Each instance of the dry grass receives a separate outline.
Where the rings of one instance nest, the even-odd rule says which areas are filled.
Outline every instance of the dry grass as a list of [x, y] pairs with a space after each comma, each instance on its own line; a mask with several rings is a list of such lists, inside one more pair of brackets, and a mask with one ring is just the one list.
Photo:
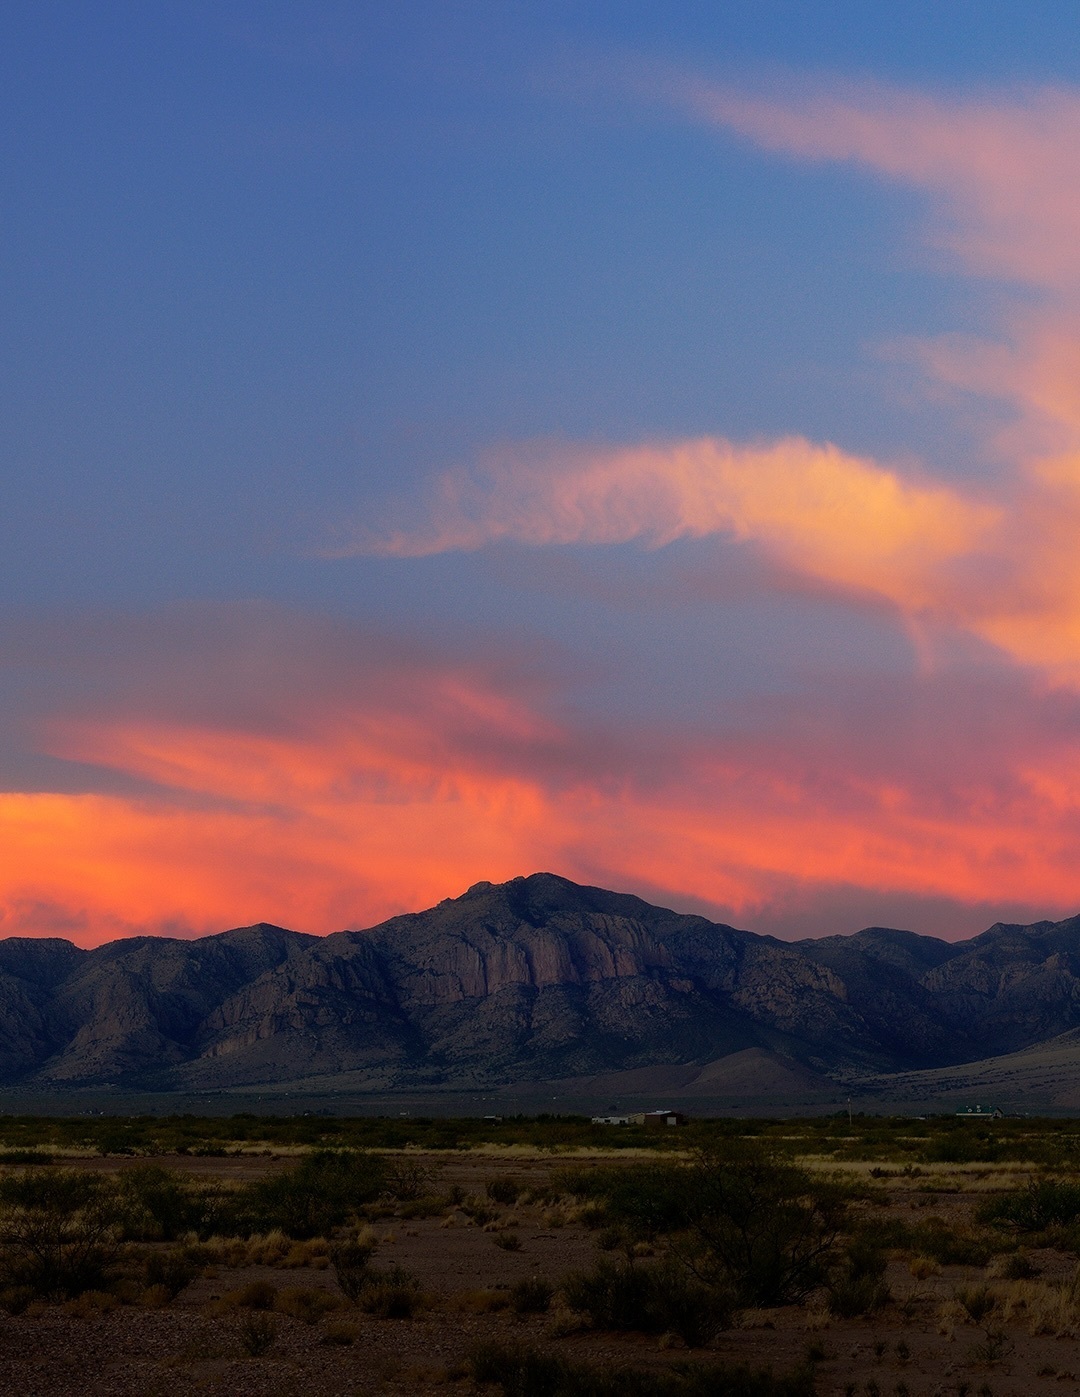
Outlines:
[[1053, 1284], [1038, 1280], [1005, 1282], [1000, 1288], [1001, 1300], [1001, 1315], [1003, 1323], [1023, 1324], [1032, 1336], [1047, 1335], [1057, 1338], [1080, 1338], [1080, 1285], [1077, 1277], [1063, 1284]]
[[274, 1307], [277, 1312], [302, 1321], [307, 1324], [314, 1324], [328, 1313], [341, 1308], [343, 1303], [339, 1297], [319, 1288], [293, 1287], [282, 1291], [277, 1295]]

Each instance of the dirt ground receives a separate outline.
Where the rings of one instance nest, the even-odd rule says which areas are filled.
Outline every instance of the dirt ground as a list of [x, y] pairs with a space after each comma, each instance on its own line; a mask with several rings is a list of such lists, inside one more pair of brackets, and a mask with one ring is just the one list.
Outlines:
[[[1049, 1251], [1029, 1253], [1030, 1277], [1008, 1280], [998, 1260], [987, 1267], [893, 1261], [887, 1279], [894, 1301], [876, 1314], [840, 1321], [817, 1304], [745, 1314], [707, 1349], [690, 1354], [671, 1337], [605, 1334], [584, 1330], [557, 1301], [548, 1314], [519, 1316], [505, 1305], [510, 1286], [537, 1275], [556, 1285], [566, 1272], [595, 1262], [598, 1242], [571, 1201], [530, 1203], [528, 1193], [571, 1159], [528, 1151], [486, 1150], [407, 1156], [430, 1172], [440, 1193], [456, 1187], [480, 1200], [490, 1179], [511, 1175], [527, 1192], [514, 1206], [488, 1205], [496, 1215], [480, 1226], [456, 1206], [430, 1219], [387, 1216], [373, 1220], [377, 1265], [405, 1267], [422, 1282], [427, 1306], [412, 1319], [378, 1319], [359, 1311], [342, 1298], [326, 1257], [310, 1246], [287, 1265], [217, 1265], [161, 1308], [127, 1305], [109, 1309], [82, 1302], [32, 1308], [20, 1316], [0, 1316], [0, 1394], [22, 1397], [184, 1397], [188, 1394], [266, 1395], [472, 1392], [465, 1359], [479, 1341], [525, 1342], [573, 1358], [611, 1365], [650, 1367], [688, 1360], [739, 1362], [782, 1370], [814, 1358], [818, 1393], [891, 1397], [1026, 1397], [1033, 1393], [1080, 1393], [1080, 1311], [1061, 1299], [1076, 1270], [1077, 1257]], [[883, 1198], [857, 1205], [870, 1219], [937, 1217], [964, 1227], [987, 1190], [1023, 1181], [1023, 1169], [952, 1166], [874, 1180]], [[229, 1293], [260, 1279], [283, 1291], [300, 1288], [324, 1290], [335, 1307], [311, 1324], [287, 1314], [275, 1315], [277, 1334], [267, 1355], [246, 1357], [241, 1328], [250, 1311], [229, 1307]], [[167, 1157], [153, 1162], [205, 1177], [247, 1179], [289, 1164], [291, 1156], [266, 1152], [219, 1158]], [[958, 1290], [986, 1283], [994, 1290], [999, 1306], [983, 1328], [974, 1323], [955, 1298]], [[87, 1159], [79, 1167], [113, 1170], [132, 1161]]]

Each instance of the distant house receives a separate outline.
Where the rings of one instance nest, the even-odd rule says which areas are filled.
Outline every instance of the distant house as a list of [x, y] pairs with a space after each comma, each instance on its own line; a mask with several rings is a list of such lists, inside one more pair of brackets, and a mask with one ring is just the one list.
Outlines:
[[688, 1124], [688, 1118], [680, 1112], [669, 1110], [655, 1110], [647, 1112], [625, 1115], [598, 1116], [591, 1118], [592, 1124], [614, 1126], [640, 1125], [649, 1128], [661, 1128], [681, 1126]]
[[632, 1122], [650, 1128], [661, 1128], [682, 1126], [687, 1124], [687, 1118], [684, 1114], [670, 1110], [654, 1110], [632, 1116]]
[[999, 1120], [1004, 1118], [1004, 1112], [998, 1107], [976, 1105], [975, 1107], [969, 1107], [956, 1113], [956, 1119], [981, 1121], [990, 1120]]

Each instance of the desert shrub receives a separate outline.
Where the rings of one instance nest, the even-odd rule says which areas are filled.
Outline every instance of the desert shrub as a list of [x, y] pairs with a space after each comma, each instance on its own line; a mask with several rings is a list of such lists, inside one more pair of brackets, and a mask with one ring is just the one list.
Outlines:
[[434, 1176], [430, 1168], [417, 1159], [406, 1156], [399, 1156], [384, 1166], [383, 1192], [400, 1202], [412, 1202], [426, 1195], [431, 1196]]
[[267, 1231], [278, 1228], [291, 1238], [303, 1239], [328, 1235], [360, 1207], [376, 1198], [383, 1189], [385, 1178], [383, 1166], [376, 1156], [357, 1151], [320, 1150], [313, 1152], [292, 1169], [250, 1185], [235, 1198], [234, 1232]]
[[1038, 1270], [1027, 1255], [1022, 1252], [1018, 1252], [1006, 1258], [1002, 1265], [1000, 1274], [1007, 1280], [1025, 1280], [1033, 1278], [1038, 1274]]
[[490, 1179], [486, 1184], [486, 1193], [493, 1202], [506, 1206], [511, 1206], [516, 1203], [521, 1193], [521, 1186], [516, 1179], [506, 1176]]
[[339, 1302], [325, 1290], [320, 1289], [295, 1287], [284, 1290], [277, 1294], [274, 1301], [274, 1307], [277, 1311], [310, 1325], [316, 1323], [323, 1315], [337, 1307]]
[[226, 1315], [242, 1309], [267, 1310], [275, 1308], [278, 1295], [277, 1287], [265, 1281], [259, 1280], [226, 1292], [214, 1301], [208, 1308], [208, 1313], [216, 1317]]
[[192, 1282], [198, 1273], [198, 1269], [180, 1248], [151, 1251], [144, 1259], [144, 1273], [147, 1286], [164, 1288], [170, 1300], [174, 1298]]
[[689, 1347], [701, 1346], [730, 1323], [732, 1309], [729, 1296], [697, 1281], [674, 1261], [653, 1265], [636, 1265], [631, 1262], [617, 1263], [604, 1259], [592, 1271], [571, 1273], [561, 1284], [569, 1308], [587, 1315], [594, 1327], [619, 1331], [678, 1334]]
[[415, 1199], [400, 1205], [397, 1211], [401, 1218], [407, 1220], [432, 1218], [446, 1212], [450, 1204], [447, 1196], [432, 1194], [425, 1194]]
[[117, 1180], [118, 1201], [125, 1236], [141, 1240], [160, 1240], [171, 1241], [191, 1231], [200, 1232], [206, 1221], [204, 1201], [199, 1191], [170, 1171], [157, 1165], [141, 1164], [125, 1170]]
[[382, 1319], [396, 1319], [411, 1318], [424, 1303], [419, 1281], [408, 1271], [399, 1267], [392, 1267], [379, 1272], [372, 1271], [358, 1298], [359, 1308]]
[[466, 1197], [460, 1205], [461, 1211], [479, 1226], [483, 1227], [496, 1219], [497, 1215], [496, 1211], [473, 1197]]
[[919, 1152], [918, 1157], [922, 1163], [995, 1163], [1002, 1157], [1003, 1147], [999, 1141], [974, 1129], [968, 1123], [962, 1123], [954, 1129], [948, 1130], [928, 1141]]
[[733, 1296], [739, 1305], [766, 1307], [800, 1301], [823, 1281], [832, 1261], [845, 1210], [845, 1198], [839, 1189], [782, 1160], [760, 1145], [723, 1142], [699, 1153], [691, 1164], [661, 1164], [594, 1170], [582, 1175], [577, 1191], [601, 1199], [612, 1222], [642, 1237], [666, 1236], [673, 1253], [703, 1282]]
[[563, 1191], [591, 1203], [611, 1225], [630, 1224], [638, 1234], [655, 1236], [680, 1230], [687, 1222], [686, 1190], [691, 1184], [692, 1166], [661, 1163], [624, 1166], [602, 1166], [589, 1169], [563, 1170], [559, 1177]]
[[981, 1324], [997, 1305], [997, 1296], [986, 1284], [977, 1286], [962, 1287], [957, 1290], [954, 1297], [974, 1324]]
[[1071, 1224], [1080, 1218], [1080, 1185], [1051, 1179], [1037, 1179], [1031, 1181], [1026, 1187], [988, 1200], [978, 1209], [978, 1220], [1024, 1233], [1042, 1232], [1051, 1227]]
[[529, 1277], [516, 1282], [510, 1289], [510, 1304], [517, 1314], [545, 1313], [549, 1309], [554, 1292], [553, 1286], [546, 1280], [540, 1277]]
[[962, 1227], [951, 1225], [940, 1217], [932, 1216], [906, 1229], [905, 1242], [912, 1249], [942, 1265], [985, 1265], [994, 1253], [994, 1247], [990, 1239]]
[[24, 1312], [27, 1307], [39, 1297], [32, 1286], [7, 1284], [0, 1283], [0, 1310], [9, 1315], [18, 1315]]
[[832, 1313], [845, 1318], [850, 1318], [872, 1312], [883, 1307], [891, 1298], [890, 1291], [884, 1281], [886, 1258], [884, 1253], [863, 1238], [855, 1238], [849, 1245], [843, 1258], [828, 1280], [828, 1305]]
[[255, 1358], [265, 1355], [272, 1347], [278, 1335], [278, 1324], [271, 1314], [255, 1311], [247, 1314], [242, 1318], [238, 1327], [238, 1336], [242, 1349], [250, 1357]]
[[804, 1368], [787, 1375], [775, 1376], [767, 1371], [753, 1371], [742, 1366], [680, 1364], [662, 1372], [625, 1369], [598, 1368], [520, 1346], [485, 1344], [475, 1348], [469, 1362], [476, 1382], [498, 1384], [506, 1397], [813, 1397], [815, 1387], [812, 1369]]
[[374, 1250], [374, 1243], [352, 1238], [332, 1244], [330, 1250], [330, 1258], [339, 1286], [346, 1297], [355, 1304], [371, 1276], [370, 1260]]
[[330, 1265], [329, 1255], [330, 1243], [323, 1237], [316, 1237], [301, 1241], [291, 1242], [284, 1254], [276, 1263], [284, 1269], [296, 1269], [306, 1267], [313, 1267], [323, 1269]]
[[265, 1280], [257, 1280], [248, 1283], [232, 1293], [238, 1307], [248, 1308], [254, 1310], [270, 1310], [274, 1308], [278, 1293], [277, 1286]]
[[493, 1239], [495, 1245], [501, 1249], [511, 1252], [515, 1252], [521, 1250], [522, 1244], [520, 1237], [516, 1232], [498, 1232]]
[[[285, 1265], [295, 1244], [281, 1229], [275, 1229], [267, 1233], [253, 1234], [247, 1238], [243, 1248], [243, 1257], [239, 1264], [250, 1265], [262, 1265], [274, 1267]], [[238, 1247], [236, 1255], [240, 1256]]]
[[117, 1257], [119, 1230], [115, 1194], [106, 1181], [85, 1171], [32, 1170], [0, 1181], [0, 1289], [10, 1293], [50, 1299], [70, 1298], [89, 1290], [105, 1289], [109, 1270]]

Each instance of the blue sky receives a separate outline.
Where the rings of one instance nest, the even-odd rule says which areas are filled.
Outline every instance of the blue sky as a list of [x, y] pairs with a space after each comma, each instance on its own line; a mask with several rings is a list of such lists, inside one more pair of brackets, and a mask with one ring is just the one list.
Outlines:
[[[1071, 853], [1076, 811], [1032, 776], [1071, 760], [1075, 723], [1070, 624], [1044, 599], [1039, 644], [1027, 635], [1030, 583], [1017, 577], [1011, 613], [978, 614], [952, 590], [854, 569], [761, 512], [760, 495], [803, 496], [759, 454], [792, 437], [865, 464], [906, 492], [936, 481], [972, 529], [975, 504], [1026, 512], [1033, 547], [1050, 508], [1028, 485], [1052, 449], [1015, 435], [1054, 413], [926, 353], [958, 336], [1028, 352], [1022, 316], [1072, 324], [1072, 283], [985, 267], [971, 250], [991, 195], [964, 174], [1024, 123], [1031, 92], [1076, 101], [1078, 19], [1068, 4], [118, 4], [51, 4], [8, 4], [0, 17], [0, 116], [5, 136], [0, 403], [0, 783], [10, 803], [0, 818], [31, 869], [0, 886], [1, 930], [100, 937], [148, 928], [199, 932], [258, 916], [328, 932], [541, 865], [792, 936], [887, 920], [958, 936], [997, 916], [1074, 910]], [[668, 490], [678, 442], [734, 443], [742, 511], [708, 526], [685, 519], [661, 541], [596, 520], [554, 537], [524, 510], [583, 512], [611, 451], [660, 451], [617, 490]], [[898, 172], [894, 152], [836, 155], [826, 130], [811, 153], [767, 123], [824, 94], [842, 105], [838, 129], [884, 111], [902, 144], [936, 102], [932, 141], [969, 118], [984, 134], [960, 150], [955, 205], [930, 166]], [[799, 830], [834, 826], [846, 848], [862, 798], [874, 848], [801, 857]], [[694, 82], [770, 109], [706, 120], [683, 93]], [[964, 542], [965, 588], [1018, 546]], [[755, 853], [731, 841], [754, 814], [756, 788], [768, 793]], [[1007, 184], [993, 186], [996, 238], [1014, 237]], [[387, 869], [382, 822], [392, 807], [403, 863]], [[297, 789], [297, 743], [322, 775]], [[274, 881], [291, 830], [298, 862]], [[709, 453], [693, 479], [718, 489]], [[1021, 825], [1047, 856], [1017, 851]], [[476, 835], [443, 851], [446, 827]], [[478, 526], [462, 544], [460, 509]]]

